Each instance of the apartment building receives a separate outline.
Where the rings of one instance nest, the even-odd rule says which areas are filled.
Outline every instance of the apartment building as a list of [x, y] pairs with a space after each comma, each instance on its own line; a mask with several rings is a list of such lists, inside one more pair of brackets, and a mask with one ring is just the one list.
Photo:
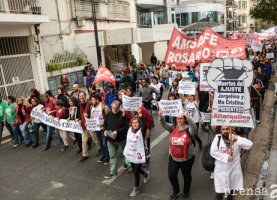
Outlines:
[[236, 0], [230, 0], [226, 2], [226, 37], [227, 37], [231, 38], [233, 33], [236, 32], [238, 32], [238, 1]]
[[246, 0], [239, 0], [238, 3], [238, 13], [239, 21], [238, 28], [238, 32], [243, 33], [254, 33], [255, 27], [255, 19], [251, 18], [251, 16], [249, 15], [251, 7], [252, 7], [255, 2], [256, 1]]

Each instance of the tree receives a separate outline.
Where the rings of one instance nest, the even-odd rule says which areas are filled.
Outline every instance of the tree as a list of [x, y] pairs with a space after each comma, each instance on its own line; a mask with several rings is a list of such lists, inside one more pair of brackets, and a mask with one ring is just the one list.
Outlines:
[[256, 19], [259, 20], [270, 23], [277, 24], [277, 19], [276, 15], [277, 9], [277, 1], [275, 0], [256, 0], [256, 3], [254, 4], [252, 9], [250, 9], [250, 13], [251, 17]]

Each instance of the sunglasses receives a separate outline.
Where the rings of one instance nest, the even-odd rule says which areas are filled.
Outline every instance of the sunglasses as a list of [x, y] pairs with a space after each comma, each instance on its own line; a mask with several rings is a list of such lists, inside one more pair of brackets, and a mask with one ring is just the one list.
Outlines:
[[142, 81], [142, 83], [145, 82], [147, 81]]
[[173, 95], [169, 95], [169, 97], [176, 97]]

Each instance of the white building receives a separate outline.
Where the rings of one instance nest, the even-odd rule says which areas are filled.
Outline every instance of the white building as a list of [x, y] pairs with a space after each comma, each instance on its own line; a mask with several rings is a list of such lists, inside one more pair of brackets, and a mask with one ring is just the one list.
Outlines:
[[234, 0], [226, 2], [226, 32], [226, 36], [231, 38], [231, 37], [234, 32], [238, 32], [238, 2], [237, 0]]
[[23, 95], [30, 94], [30, 89], [35, 87], [38, 88], [43, 88], [47, 81], [42, 73], [45, 71], [43, 67], [44, 65], [41, 61], [40, 45], [39, 34], [40, 28], [39, 24], [45, 23], [49, 22], [49, 17], [45, 15], [43, 2], [30, 0], [0, 0], [0, 93], [5, 100], [8, 95], [12, 95], [16, 97]]
[[253, 19], [250, 15], [250, 10], [253, 5], [255, 2], [256, 1], [246, 0], [239, 0], [238, 3], [238, 11], [239, 21], [238, 32], [243, 33], [254, 33], [255, 27], [255, 19]]

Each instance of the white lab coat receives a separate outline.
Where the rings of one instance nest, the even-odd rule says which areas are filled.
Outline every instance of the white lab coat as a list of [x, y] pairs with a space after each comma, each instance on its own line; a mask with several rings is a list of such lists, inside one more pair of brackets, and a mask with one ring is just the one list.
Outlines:
[[216, 193], [225, 193], [230, 190], [235, 189], [239, 190], [243, 189], [243, 178], [241, 166], [240, 157], [241, 149], [249, 150], [253, 144], [250, 140], [243, 138], [239, 136], [237, 141], [233, 142], [233, 162], [228, 161], [228, 157], [230, 153], [230, 149], [226, 147], [225, 143], [222, 136], [219, 145], [219, 149], [217, 145], [218, 141], [218, 136], [216, 136], [213, 141], [211, 146], [210, 155], [215, 158], [214, 181], [215, 189]]

